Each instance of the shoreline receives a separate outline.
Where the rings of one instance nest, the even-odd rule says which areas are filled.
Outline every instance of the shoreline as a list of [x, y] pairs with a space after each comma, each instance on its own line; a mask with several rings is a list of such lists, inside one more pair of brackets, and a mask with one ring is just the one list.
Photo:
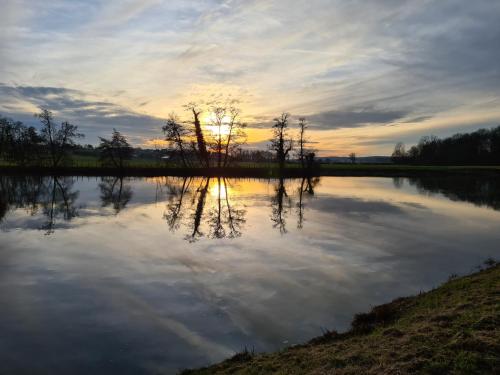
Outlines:
[[332, 164], [319, 166], [310, 170], [303, 170], [297, 167], [288, 167], [281, 171], [277, 168], [259, 167], [195, 168], [169, 167], [129, 167], [122, 169], [103, 167], [88, 167], [72, 166], [55, 168], [34, 166], [21, 167], [17, 166], [0, 166], [0, 175], [6, 175], [79, 176], [120, 176], [129, 177], [188, 176], [211, 177], [240, 177], [273, 178], [278, 177], [289, 178], [335, 176], [358, 177], [402, 177], [425, 176], [436, 176], [444, 173], [448, 175], [476, 175], [496, 177], [500, 177], [500, 166], [434, 166], [379, 164]]
[[484, 263], [487, 267], [469, 275], [459, 277], [451, 276], [449, 280], [435, 289], [409, 297], [398, 298], [389, 303], [374, 307], [369, 313], [355, 314], [350, 330], [344, 333], [328, 331], [304, 344], [289, 347], [277, 352], [256, 354], [247, 349], [222, 362], [202, 368], [184, 370], [181, 375], [236, 374], [399, 374], [493, 374], [500, 370], [500, 282], [500, 263], [490, 260]]

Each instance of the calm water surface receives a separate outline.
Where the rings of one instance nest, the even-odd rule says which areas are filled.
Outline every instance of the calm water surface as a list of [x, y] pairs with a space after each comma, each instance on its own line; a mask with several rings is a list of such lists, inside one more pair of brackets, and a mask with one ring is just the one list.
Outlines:
[[261, 180], [156, 178], [152, 179], [0, 177], [0, 373], [4, 374], [113, 374], [176, 373], [179, 369], [205, 365], [231, 355], [245, 347], [269, 351], [304, 341], [320, 334], [324, 328], [346, 330], [354, 314], [394, 298], [433, 288], [453, 273], [465, 273], [489, 257], [500, 257], [500, 183], [486, 179], [325, 178], [308, 180]]

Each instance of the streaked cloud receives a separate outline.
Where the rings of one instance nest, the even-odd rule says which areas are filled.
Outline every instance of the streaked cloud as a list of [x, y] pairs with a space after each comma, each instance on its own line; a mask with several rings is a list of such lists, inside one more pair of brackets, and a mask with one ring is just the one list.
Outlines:
[[348, 128], [365, 126], [371, 124], [388, 124], [401, 119], [408, 115], [408, 112], [403, 110], [377, 110], [373, 108], [358, 108], [360, 109], [344, 110], [334, 110], [320, 113], [309, 116], [309, 121], [313, 123], [315, 129], [323, 129]]

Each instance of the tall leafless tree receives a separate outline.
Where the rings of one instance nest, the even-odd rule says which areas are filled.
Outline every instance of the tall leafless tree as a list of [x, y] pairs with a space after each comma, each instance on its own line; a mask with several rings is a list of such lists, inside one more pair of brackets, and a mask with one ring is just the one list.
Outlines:
[[300, 117], [302, 118], [299, 118], [299, 135], [298, 144], [299, 148], [298, 153], [299, 160], [302, 168], [305, 168], [306, 164], [305, 160], [306, 156], [306, 145], [308, 142], [305, 135], [305, 132], [308, 127], [307, 121], [304, 117]]
[[171, 113], [166, 123], [162, 128], [165, 135], [165, 139], [169, 144], [170, 149], [174, 151], [178, 154], [184, 167], [188, 167], [188, 162], [186, 152], [187, 147], [186, 142], [190, 132], [185, 127], [179, 120], [175, 113]]
[[200, 116], [202, 111], [197, 103], [191, 102], [184, 106], [186, 110], [192, 113], [193, 117], [193, 124], [194, 126], [197, 145], [200, 164], [208, 168], [210, 166], [209, 159], [209, 154], [207, 149], [207, 145], [203, 131], [201, 125]]
[[209, 109], [211, 113], [211, 125], [214, 129], [214, 134], [213, 149], [217, 156], [217, 166], [220, 168], [228, 165], [230, 155], [235, 154], [240, 147], [246, 140], [246, 134], [245, 132], [246, 124], [240, 121], [239, 117], [241, 112], [237, 105], [239, 101], [234, 99], [217, 99], [209, 104]]
[[293, 147], [293, 140], [289, 138], [287, 133], [288, 127], [288, 123], [289, 113], [282, 113], [280, 117], [274, 119], [273, 132], [273, 137], [270, 148], [276, 152], [276, 158], [279, 164], [280, 169], [283, 169], [287, 158], [289, 153]]
[[60, 126], [57, 126], [54, 122], [52, 112], [45, 108], [41, 108], [41, 111], [34, 116], [40, 119], [42, 125], [41, 132], [41, 138], [43, 143], [49, 152], [49, 156], [51, 161], [52, 167], [58, 167], [64, 161], [67, 156], [68, 150], [75, 145], [74, 139], [83, 137], [83, 134], [78, 133], [78, 127], [66, 121], [62, 122]]

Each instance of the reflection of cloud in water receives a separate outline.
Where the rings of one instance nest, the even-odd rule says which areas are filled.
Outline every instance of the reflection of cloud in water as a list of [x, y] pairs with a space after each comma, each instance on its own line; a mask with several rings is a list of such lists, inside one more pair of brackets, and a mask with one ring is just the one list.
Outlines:
[[[355, 313], [398, 296], [411, 294], [435, 286], [451, 273], [467, 271], [488, 256], [498, 255], [500, 212], [463, 203], [452, 202], [440, 195], [422, 195], [406, 183], [395, 189], [390, 179], [325, 178], [309, 187], [301, 180], [284, 180], [283, 187], [292, 201], [284, 214], [286, 234], [274, 229], [270, 216], [279, 203], [280, 180], [246, 181], [168, 178], [152, 180], [126, 180], [134, 196], [116, 213], [113, 204], [103, 208], [100, 200], [99, 179], [74, 182], [73, 188], [81, 192], [75, 204], [80, 214], [70, 221], [59, 220], [54, 235], [48, 237], [38, 230], [44, 212], [40, 211], [33, 216], [11, 200], [1, 228], [22, 228], [3, 232], [0, 238], [0, 305], [5, 306], [0, 313], [0, 329], [10, 344], [10, 351], [0, 351], [22, 363], [20, 358], [44, 339], [44, 347], [32, 358], [33, 363], [46, 364], [57, 354], [59, 366], [75, 369], [75, 363], [97, 363], [104, 355], [109, 371], [140, 373], [147, 370], [175, 372], [177, 368], [202, 365], [224, 357], [247, 346], [262, 350], [277, 349], [286, 340], [294, 344], [321, 333], [321, 327], [345, 329]], [[223, 225], [229, 234], [228, 203], [231, 210], [245, 210], [239, 236], [210, 237], [212, 220]], [[207, 189], [198, 231], [207, 235], [190, 244], [183, 238], [190, 233], [205, 185]]]

